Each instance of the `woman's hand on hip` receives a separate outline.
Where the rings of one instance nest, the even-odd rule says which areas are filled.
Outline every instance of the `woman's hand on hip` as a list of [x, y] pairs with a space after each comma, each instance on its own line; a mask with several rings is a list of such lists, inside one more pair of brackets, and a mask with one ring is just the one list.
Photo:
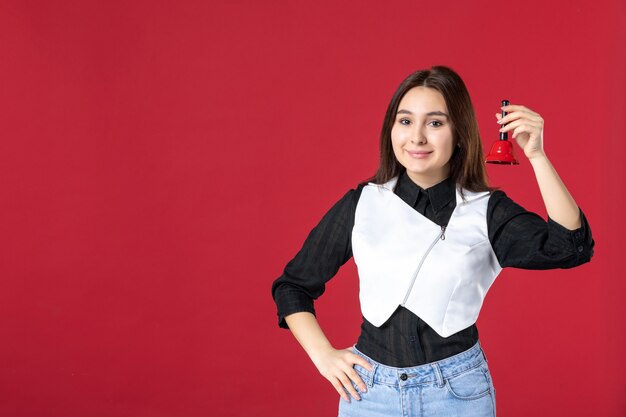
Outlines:
[[501, 128], [500, 132], [512, 132], [512, 137], [523, 150], [528, 159], [544, 156], [543, 145], [543, 133], [544, 121], [542, 117], [537, 113], [524, 106], [518, 105], [509, 105], [501, 108], [508, 113], [504, 118], [500, 114], [496, 114], [497, 122], [506, 125]]
[[359, 375], [354, 369], [354, 365], [357, 364], [368, 370], [372, 370], [371, 364], [362, 357], [354, 353], [350, 348], [338, 350], [331, 347], [315, 354], [312, 358], [312, 360], [318, 370], [325, 378], [329, 380], [343, 399], [350, 402], [350, 398], [347, 393], [357, 400], [360, 400], [360, 396], [353, 386], [351, 381], [355, 383], [362, 392], [367, 392], [367, 387]]

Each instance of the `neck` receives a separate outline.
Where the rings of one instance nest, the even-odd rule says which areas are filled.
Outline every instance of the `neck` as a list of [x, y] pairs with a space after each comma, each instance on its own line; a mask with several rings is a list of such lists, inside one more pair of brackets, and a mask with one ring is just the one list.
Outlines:
[[449, 177], [449, 172], [443, 172], [439, 175], [433, 175], [423, 176], [407, 171], [408, 177], [416, 184], [423, 189], [427, 189], [443, 181]]

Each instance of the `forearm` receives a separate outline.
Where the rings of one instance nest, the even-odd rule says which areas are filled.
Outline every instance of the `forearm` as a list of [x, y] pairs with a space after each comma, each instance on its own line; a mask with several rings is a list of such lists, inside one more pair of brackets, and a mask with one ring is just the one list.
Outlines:
[[300, 312], [286, 316], [285, 320], [292, 333], [314, 363], [316, 362], [321, 353], [334, 349], [322, 330], [315, 316], [308, 312]]
[[553, 220], [569, 230], [574, 230], [581, 227], [580, 211], [576, 203], [547, 157], [544, 152], [539, 155], [529, 160], [534, 170], [539, 188], [549, 217]]

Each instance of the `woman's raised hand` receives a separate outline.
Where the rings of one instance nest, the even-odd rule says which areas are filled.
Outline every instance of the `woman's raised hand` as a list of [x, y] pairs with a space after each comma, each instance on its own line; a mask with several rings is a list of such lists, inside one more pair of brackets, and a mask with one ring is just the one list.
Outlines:
[[540, 115], [524, 106], [518, 105], [510, 105], [502, 107], [502, 110], [509, 113], [503, 118], [499, 113], [496, 116], [498, 124], [507, 124], [500, 129], [500, 132], [508, 132], [512, 131], [512, 136], [523, 150], [528, 159], [544, 156], [543, 145], [543, 134], [544, 120]]
[[352, 382], [357, 385], [362, 392], [368, 391], [366, 385], [353, 367], [357, 364], [370, 371], [372, 370], [371, 364], [361, 356], [354, 354], [350, 348], [338, 350], [331, 347], [320, 352], [316, 352], [311, 358], [313, 362], [319, 371], [325, 378], [329, 380], [343, 399], [350, 402], [350, 396], [360, 401], [360, 396], [353, 386]]

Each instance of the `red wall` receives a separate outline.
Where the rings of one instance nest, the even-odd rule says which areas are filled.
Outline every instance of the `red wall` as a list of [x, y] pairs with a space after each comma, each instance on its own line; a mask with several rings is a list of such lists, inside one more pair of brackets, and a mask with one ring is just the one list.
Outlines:
[[[624, 278], [621, 266], [624, 230], [624, 151], [626, 7], [624, 1], [427, 2], [409, 1], [310, 2], [288, 1], [11, 1], [0, 2], [0, 416], [335, 416], [338, 396], [316, 370], [288, 331], [278, 329], [269, 287], [324, 212], [349, 189], [374, 172], [377, 162], [377, 138], [383, 114], [394, 89], [409, 72], [436, 64], [450, 65], [462, 75], [471, 91], [486, 147], [498, 136], [493, 116], [502, 97], [530, 107], [545, 117], [545, 150], [590, 220], [597, 245], [593, 262], [570, 271], [529, 272], [505, 269], [493, 286], [478, 324], [498, 390], [498, 415], [623, 416], [626, 411], [624, 392]], [[336, 347], [347, 347], [356, 341], [359, 322], [356, 270], [352, 261], [341, 270], [317, 305], [321, 323]], [[529, 163], [516, 167], [489, 167], [491, 179], [522, 205], [545, 214]]]

